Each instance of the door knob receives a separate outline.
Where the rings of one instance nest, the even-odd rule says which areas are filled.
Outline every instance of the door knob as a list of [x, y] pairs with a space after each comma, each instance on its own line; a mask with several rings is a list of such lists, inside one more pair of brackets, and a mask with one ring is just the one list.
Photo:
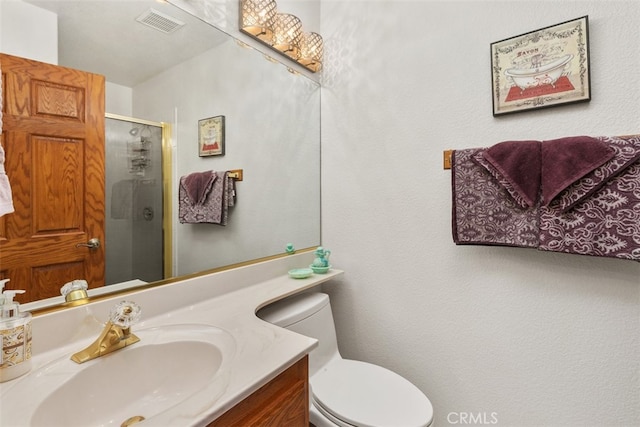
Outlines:
[[86, 243], [80, 243], [75, 246], [78, 247], [87, 247], [91, 249], [96, 249], [100, 247], [100, 240], [97, 238], [92, 238]]

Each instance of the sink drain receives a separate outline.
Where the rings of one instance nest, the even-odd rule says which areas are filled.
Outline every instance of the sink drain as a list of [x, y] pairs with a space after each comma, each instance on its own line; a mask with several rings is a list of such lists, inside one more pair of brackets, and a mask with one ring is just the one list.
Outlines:
[[127, 427], [135, 424], [144, 420], [145, 420], [145, 417], [138, 415], [139, 416], [134, 416], [129, 418], [122, 423], [121, 426], [122, 427]]

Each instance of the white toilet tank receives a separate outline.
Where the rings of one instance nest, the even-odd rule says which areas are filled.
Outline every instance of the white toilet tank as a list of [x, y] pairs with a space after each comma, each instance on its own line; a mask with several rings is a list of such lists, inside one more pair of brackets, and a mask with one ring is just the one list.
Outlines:
[[335, 426], [424, 427], [431, 426], [433, 418], [433, 408], [429, 400], [417, 387], [401, 376], [387, 369], [365, 362], [342, 359], [338, 350], [333, 317], [328, 295], [316, 292], [308, 292], [292, 296], [267, 306], [257, 312], [258, 317], [273, 324], [319, 340], [319, 345], [309, 354], [310, 400], [310, 422], [319, 427]]
[[309, 376], [313, 376], [319, 369], [333, 359], [340, 357], [337, 345], [335, 327], [328, 295], [323, 293], [313, 292], [294, 295], [264, 307], [257, 312], [258, 317], [268, 322], [318, 340], [319, 344], [309, 355]]

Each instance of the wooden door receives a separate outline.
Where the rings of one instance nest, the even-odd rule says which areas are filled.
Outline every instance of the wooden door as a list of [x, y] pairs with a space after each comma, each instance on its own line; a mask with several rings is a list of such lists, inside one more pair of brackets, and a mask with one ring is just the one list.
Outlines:
[[0, 277], [10, 279], [6, 289], [23, 289], [28, 291], [16, 300], [26, 302], [60, 295], [60, 286], [74, 279], [85, 279], [92, 288], [104, 285], [104, 245], [95, 249], [79, 246], [94, 238], [104, 243], [105, 193], [104, 189], [105, 93], [105, 81], [103, 76], [8, 55], [0, 54], [0, 67], [2, 71], [3, 129], [0, 141], [5, 151], [5, 167], [12, 189], [15, 212], [0, 217]]

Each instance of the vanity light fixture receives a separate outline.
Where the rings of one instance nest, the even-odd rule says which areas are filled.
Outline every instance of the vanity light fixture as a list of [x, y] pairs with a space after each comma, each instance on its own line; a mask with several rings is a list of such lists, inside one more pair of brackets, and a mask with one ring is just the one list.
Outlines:
[[241, 0], [241, 29], [247, 33], [270, 45], [273, 44], [275, 20], [277, 12], [277, 6], [275, 0]]
[[309, 33], [304, 33], [303, 38], [300, 57], [298, 62], [312, 71], [316, 72], [320, 70], [322, 66], [323, 52], [323, 39], [318, 33], [313, 32]]
[[299, 57], [303, 38], [302, 29], [302, 24], [299, 18], [291, 14], [278, 13], [275, 20], [274, 35], [274, 42], [273, 47], [296, 61]]
[[305, 33], [299, 18], [294, 15], [285, 13], [278, 13], [276, 2], [272, 0], [239, 0], [241, 4], [240, 11], [240, 31], [254, 38], [296, 62], [314, 73], [320, 71], [322, 67], [323, 51], [323, 38], [316, 32]]

